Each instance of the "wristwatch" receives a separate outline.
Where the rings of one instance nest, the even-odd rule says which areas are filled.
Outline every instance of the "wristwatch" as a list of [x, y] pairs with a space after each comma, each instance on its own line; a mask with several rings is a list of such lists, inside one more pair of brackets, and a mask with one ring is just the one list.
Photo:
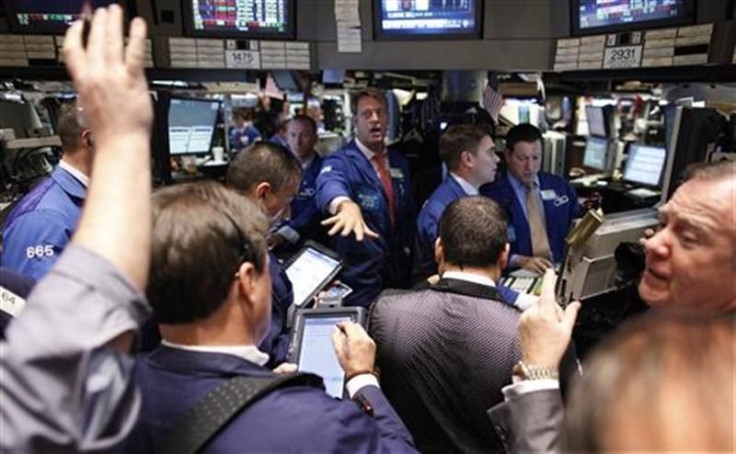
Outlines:
[[512, 374], [522, 380], [559, 380], [559, 374], [558, 369], [541, 366], [536, 366], [527, 364], [520, 360], [513, 369]]

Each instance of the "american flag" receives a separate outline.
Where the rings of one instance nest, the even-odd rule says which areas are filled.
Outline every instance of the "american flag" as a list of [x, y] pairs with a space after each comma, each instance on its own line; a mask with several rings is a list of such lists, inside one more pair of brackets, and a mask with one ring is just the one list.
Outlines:
[[496, 124], [498, 124], [498, 120], [499, 114], [504, 103], [503, 97], [500, 91], [492, 87], [491, 84], [488, 84], [485, 89], [483, 95], [482, 104], [484, 108], [491, 116]]

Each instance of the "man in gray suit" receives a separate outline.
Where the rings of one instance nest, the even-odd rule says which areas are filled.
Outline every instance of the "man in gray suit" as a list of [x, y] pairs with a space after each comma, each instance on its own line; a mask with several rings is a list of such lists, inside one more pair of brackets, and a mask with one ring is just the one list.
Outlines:
[[479, 452], [498, 451], [501, 446], [486, 415], [486, 409], [503, 400], [501, 388], [511, 380], [511, 367], [521, 359], [517, 328], [520, 312], [515, 308], [503, 303], [495, 287], [508, 258], [507, 221], [502, 209], [493, 201], [484, 197], [464, 197], [450, 204], [441, 217], [435, 251], [441, 277], [438, 283], [425, 290], [409, 291], [390, 290], [383, 293], [373, 306], [371, 317], [371, 335], [377, 343], [381, 386], [414, 437], [417, 448], [423, 452]]

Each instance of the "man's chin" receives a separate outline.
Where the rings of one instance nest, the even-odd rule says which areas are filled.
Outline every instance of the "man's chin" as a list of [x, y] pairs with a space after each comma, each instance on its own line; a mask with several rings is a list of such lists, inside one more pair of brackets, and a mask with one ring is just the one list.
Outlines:
[[644, 280], [642, 280], [638, 286], [638, 292], [641, 299], [648, 305], [654, 307], [667, 306], [670, 300], [669, 291], [662, 289], [655, 289]]

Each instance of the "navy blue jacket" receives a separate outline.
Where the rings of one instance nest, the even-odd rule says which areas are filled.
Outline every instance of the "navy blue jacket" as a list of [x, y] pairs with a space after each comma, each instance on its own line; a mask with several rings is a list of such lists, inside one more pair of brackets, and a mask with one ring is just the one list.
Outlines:
[[291, 218], [286, 224], [300, 234], [300, 244], [309, 239], [327, 244], [326, 229], [319, 224], [322, 219], [320, 210], [318, 209], [315, 197], [317, 186], [317, 178], [320, 172], [323, 160], [320, 156], [315, 154], [314, 158], [308, 168], [304, 171], [298, 192], [291, 203]]
[[275, 366], [285, 361], [287, 356], [291, 333], [287, 326], [287, 320], [289, 308], [293, 302], [293, 288], [284, 268], [275, 255], [269, 251], [269, 272], [272, 283], [272, 311], [270, 328], [266, 336], [259, 347], [260, 350], [270, 355], [270, 364]]
[[338, 196], [346, 196], [359, 205], [364, 219], [369, 228], [381, 236], [377, 239], [365, 239], [362, 243], [355, 240], [354, 235], [343, 237], [338, 234], [332, 238], [332, 248], [340, 254], [346, 265], [338, 278], [355, 290], [346, 299], [346, 305], [368, 306], [373, 302], [383, 288], [402, 288], [408, 286], [411, 272], [411, 248], [414, 232], [414, 211], [408, 162], [396, 151], [388, 150], [395, 202], [396, 228], [392, 230], [388, 208], [388, 200], [374, 168], [353, 140], [341, 149], [324, 159], [321, 172], [317, 180], [317, 204], [321, 211], [327, 213], [330, 202]]
[[[211, 453], [274, 452], [300, 452], [389, 453], [414, 452], [411, 436], [380, 390], [371, 386], [364, 387], [358, 394], [369, 402], [375, 415], [369, 418], [352, 400], [338, 401], [315, 387], [293, 386], [276, 390], [256, 402], [241, 413], [208, 444], [204, 452]], [[139, 423], [132, 438], [129, 452], [152, 453], [156, 437], [165, 437], [189, 408], [223, 380], [235, 376], [268, 377], [274, 375], [270, 370], [233, 355], [187, 351], [164, 347], [160, 347], [149, 355], [138, 360], [137, 381], [142, 393], [143, 400]]]
[[0, 265], [9, 269], [37, 280], [41, 279], [50, 269], [70, 240], [73, 233], [76, 229], [86, 194], [86, 187], [67, 171], [58, 166], [50, 176], [41, 182], [22, 198], [6, 219], [3, 235], [3, 247]]
[[[554, 261], [561, 262], [564, 254], [564, 241], [570, 229], [573, 220], [581, 214], [581, 208], [574, 190], [568, 182], [561, 177], [541, 172], [538, 175], [541, 191], [554, 191], [554, 196], [547, 200], [543, 200], [547, 234]], [[481, 188], [481, 193], [493, 199], [503, 207], [509, 216], [509, 240], [511, 247], [511, 255], [518, 254], [525, 256], [532, 256], [531, 237], [528, 222], [523, 209], [508, 179], [508, 175], [504, 174], [494, 182]]]

